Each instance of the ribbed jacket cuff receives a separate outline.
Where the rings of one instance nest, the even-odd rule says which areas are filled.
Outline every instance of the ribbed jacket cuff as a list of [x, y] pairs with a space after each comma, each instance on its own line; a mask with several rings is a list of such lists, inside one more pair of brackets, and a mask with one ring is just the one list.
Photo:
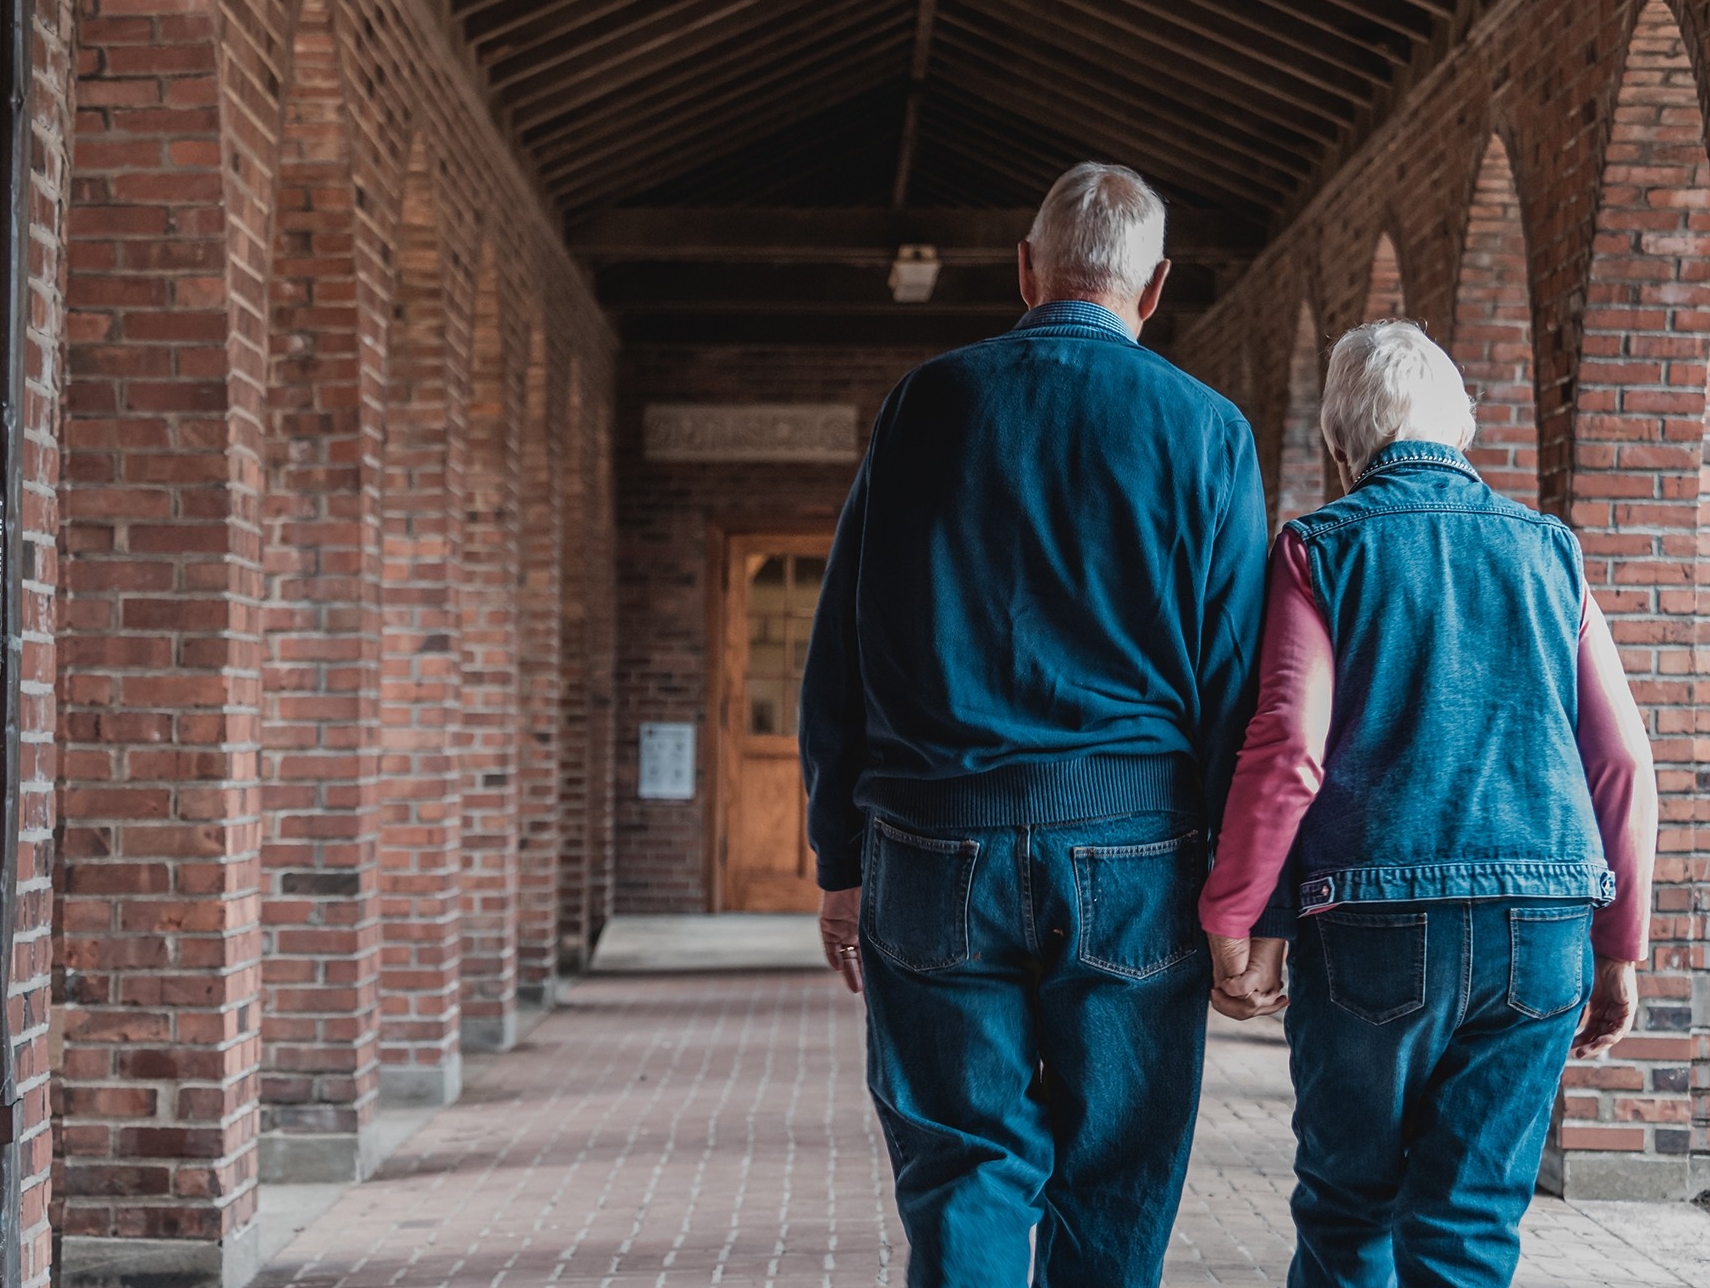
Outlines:
[[1293, 910], [1279, 907], [1267, 907], [1262, 913], [1251, 931], [1251, 936], [1257, 938], [1276, 938], [1292, 940], [1296, 934], [1298, 917]]
[[828, 892], [857, 888], [862, 884], [862, 875], [858, 860], [852, 867], [846, 864], [828, 865], [822, 861], [817, 866], [817, 883], [822, 890]]

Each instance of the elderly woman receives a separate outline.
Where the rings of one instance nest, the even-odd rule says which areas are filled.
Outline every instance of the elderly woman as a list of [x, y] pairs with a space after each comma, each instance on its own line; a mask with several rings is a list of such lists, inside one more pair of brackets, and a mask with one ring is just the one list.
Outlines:
[[1287, 1027], [1297, 1099], [1297, 1250], [1290, 1285], [1507, 1285], [1518, 1260], [1517, 1227], [1533, 1189], [1564, 1060], [1603, 1053], [1632, 1026], [1636, 963], [1644, 959], [1657, 804], [1647, 737], [1603, 616], [1587, 590], [1578, 543], [1564, 524], [1494, 494], [1463, 456], [1475, 426], [1461, 379], [1449, 357], [1409, 322], [1380, 322], [1349, 331], [1332, 352], [1321, 424], [1348, 495], [1284, 527], [1272, 553], [1259, 704], [1239, 757], [1218, 855], [1199, 907], [1217, 962], [1217, 1007], [1240, 1017], [1280, 1008], [1278, 941], [1248, 938], [1280, 888], [1299, 908]]

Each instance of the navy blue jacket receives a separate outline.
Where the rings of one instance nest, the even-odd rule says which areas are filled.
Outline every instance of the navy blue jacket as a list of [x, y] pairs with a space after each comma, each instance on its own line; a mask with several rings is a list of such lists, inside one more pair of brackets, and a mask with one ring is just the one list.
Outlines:
[[1265, 577], [1266, 511], [1251, 431], [1234, 405], [1133, 341], [1110, 312], [1067, 301], [1032, 310], [1012, 332], [932, 359], [905, 376], [886, 401], [839, 523], [811, 639], [802, 696], [800, 739], [809, 799], [808, 831], [824, 889], [859, 885], [865, 810], [925, 825], [1006, 826], [1176, 809], [1194, 813], [1214, 833], [1254, 695]]
[[1401, 441], [1376, 455], [1348, 495], [1290, 524], [1302, 539], [1335, 652], [1335, 685], [1321, 789], [1303, 820], [1297, 841], [1302, 910], [1348, 901], [1535, 896], [1609, 901], [1614, 891], [1576, 739], [1579, 630], [1585, 589], [1579, 545], [1565, 524], [1497, 495], [1455, 449], [1433, 442]]

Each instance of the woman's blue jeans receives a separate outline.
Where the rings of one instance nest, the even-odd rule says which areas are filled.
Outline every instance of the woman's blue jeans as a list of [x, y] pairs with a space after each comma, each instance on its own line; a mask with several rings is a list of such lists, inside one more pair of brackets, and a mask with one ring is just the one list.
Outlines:
[[1577, 901], [1462, 900], [1348, 905], [1302, 919], [1291, 963], [1287, 1028], [1296, 1093], [1297, 1184], [1292, 1203], [1298, 1239], [1288, 1283], [1296, 1288], [1507, 1288], [1519, 1256], [1518, 1224], [1533, 1193], [1558, 1082], [1593, 978], [1589, 903]]
[[910, 1288], [1019, 1288], [1031, 1281], [1043, 1288], [1155, 1288], [1181, 1194], [1198, 1102], [1210, 968], [1195, 910], [1207, 864], [1193, 820], [1168, 813], [1079, 823], [972, 830], [915, 827], [880, 816], [868, 822], [861, 933], [869, 1022], [869, 1083], [892, 1156], [899, 1212], [911, 1247]]

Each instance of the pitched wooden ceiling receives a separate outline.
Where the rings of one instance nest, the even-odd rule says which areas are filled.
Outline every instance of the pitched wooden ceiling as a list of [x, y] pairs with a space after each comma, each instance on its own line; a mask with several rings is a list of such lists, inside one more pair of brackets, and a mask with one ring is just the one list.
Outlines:
[[[1016, 316], [1012, 247], [1042, 193], [1065, 167], [1088, 156], [1130, 164], [1153, 180], [1172, 204], [1171, 254], [1179, 266], [1153, 339], [1205, 306], [1324, 174], [1380, 121], [1391, 103], [1452, 47], [1489, 0], [450, 0], [496, 115], [561, 210], [570, 244], [595, 266], [599, 293], [630, 341], [806, 339], [950, 342], [994, 331]], [[945, 266], [931, 303], [895, 304], [884, 284], [891, 257], [904, 241], [937, 244]]]

